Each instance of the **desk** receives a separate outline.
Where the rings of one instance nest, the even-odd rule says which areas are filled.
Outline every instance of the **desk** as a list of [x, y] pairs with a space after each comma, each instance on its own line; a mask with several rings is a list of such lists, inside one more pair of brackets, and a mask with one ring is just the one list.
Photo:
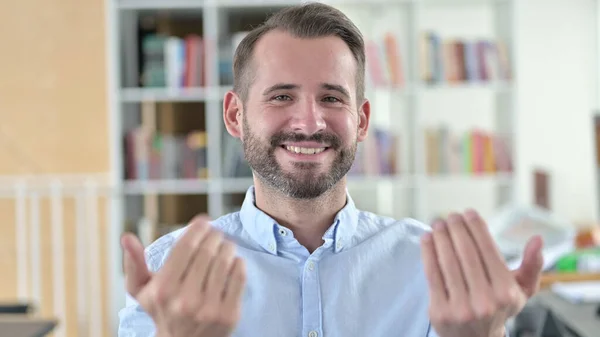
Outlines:
[[600, 281], [600, 273], [566, 273], [552, 272], [548, 272], [542, 274], [540, 285], [541, 289], [549, 289], [552, 284], [559, 282], [567, 282], [590, 281]]
[[596, 313], [599, 304], [574, 304], [563, 299], [549, 290], [543, 290], [531, 300], [552, 312], [558, 319], [574, 333], [580, 337], [596, 337], [600, 335], [600, 318]]
[[45, 336], [53, 330], [57, 323], [56, 321], [38, 318], [30, 317], [23, 315], [6, 315], [2, 314], [0, 317], [0, 337], [40, 337]]

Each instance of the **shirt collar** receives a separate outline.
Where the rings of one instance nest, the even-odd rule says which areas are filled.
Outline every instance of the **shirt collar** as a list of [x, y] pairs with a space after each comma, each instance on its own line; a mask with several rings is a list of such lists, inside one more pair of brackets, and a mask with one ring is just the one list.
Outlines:
[[[278, 249], [278, 242], [277, 237], [281, 229], [278, 223], [271, 217], [256, 207], [255, 201], [254, 186], [252, 186], [247, 190], [245, 198], [240, 211], [240, 219], [244, 228], [255, 241], [263, 248], [272, 254], [277, 255]], [[355, 232], [358, 224], [358, 211], [353, 200], [347, 190], [347, 204], [337, 213], [333, 223], [323, 236], [324, 242], [333, 244], [333, 249], [336, 253], [350, 247], [352, 243], [351, 239]]]

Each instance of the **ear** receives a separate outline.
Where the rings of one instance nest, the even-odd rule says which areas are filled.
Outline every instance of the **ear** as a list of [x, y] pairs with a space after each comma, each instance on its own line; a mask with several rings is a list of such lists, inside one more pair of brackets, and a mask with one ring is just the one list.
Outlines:
[[365, 140], [367, 136], [368, 132], [368, 128], [370, 119], [370, 114], [371, 110], [370, 107], [370, 103], [368, 99], [365, 99], [361, 106], [359, 107], [358, 112], [359, 116], [358, 133], [358, 141], [361, 142]]
[[242, 121], [243, 105], [241, 100], [238, 95], [234, 92], [230, 90], [225, 94], [223, 104], [223, 115], [225, 126], [230, 135], [236, 138], [242, 138]]

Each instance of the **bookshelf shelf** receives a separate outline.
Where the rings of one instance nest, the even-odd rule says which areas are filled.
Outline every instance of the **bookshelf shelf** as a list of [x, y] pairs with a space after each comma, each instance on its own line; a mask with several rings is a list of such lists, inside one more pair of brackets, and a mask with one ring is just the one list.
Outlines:
[[494, 183], [500, 185], [509, 185], [513, 183], [513, 175], [509, 173], [487, 173], [483, 174], [444, 174], [428, 175], [423, 177], [424, 182], [431, 185], [434, 184], [457, 184], [462, 185], [485, 182]]
[[123, 187], [123, 193], [127, 195], [163, 194], [178, 194], [182, 195], [189, 194], [205, 194], [209, 192], [210, 184], [208, 180], [196, 179], [176, 179], [174, 180], [129, 180], [124, 182]]
[[478, 90], [493, 91], [501, 93], [504, 92], [509, 92], [513, 87], [510, 83], [502, 82], [494, 82], [490, 83], [484, 82], [477, 82], [473, 83], [448, 83], [432, 84], [422, 85], [418, 87], [417, 92], [425, 91], [429, 92], [436, 91], [443, 91], [474, 90]]
[[160, 102], [196, 102], [217, 101], [221, 100], [224, 94], [230, 87], [196, 87], [194, 88], [123, 88], [121, 91], [121, 102], [136, 102], [138, 103], [147, 101]]
[[400, 188], [412, 188], [416, 185], [415, 180], [411, 177], [407, 175], [391, 175], [387, 176], [349, 176], [347, 180], [348, 182], [348, 188], [352, 190], [369, 189], [375, 188], [379, 186], [392, 186]]
[[216, 189], [223, 193], [245, 193], [248, 189], [253, 183], [253, 181], [251, 177], [246, 178], [243, 177], [239, 178], [224, 178], [220, 180], [215, 180], [218, 185]]
[[[147, 101], [162, 102], [197, 102], [218, 101], [222, 100], [224, 94], [231, 89], [231, 86], [223, 86], [219, 87], [174, 88], [125, 88], [121, 89], [121, 102], [139, 103]], [[507, 83], [460, 83], [454, 84], [445, 83], [441, 84], [423, 85], [412, 87], [389, 88], [383, 87], [366, 88], [367, 92], [373, 93], [378, 92], [398, 96], [398, 97], [417, 94], [425, 92], [432, 92], [468, 90], [474, 90], [495, 91], [500, 93], [512, 91], [512, 86]]]
[[508, 93], [514, 88], [510, 83], [502, 82], [494, 82], [490, 83], [486, 82], [478, 82], [468, 83], [444, 83], [428, 84], [408, 85], [401, 87], [387, 87], [383, 86], [377, 87], [370, 87], [366, 88], [367, 94], [382, 93], [394, 96], [401, 97], [432, 92], [445, 92], [470, 90], [473, 91], [485, 91], [501, 93]]
[[211, 192], [224, 193], [222, 194], [233, 193], [245, 193], [249, 187], [254, 183], [251, 177], [246, 178], [232, 178], [210, 179], [184, 179], [162, 180], [130, 180], [125, 182], [123, 188], [123, 194], [132, 195], [156, 194], [154, 195], [171, 194], [183, 195], [190, 194], [207, 194]]
[[367, 86], [365, 89], [365, 93], [367, 97], [372, 96], [375, 94], [384, 93], [388, 95], [401, 96], [411, 95], [415, 93], [414, 87], [410, 86], [401, 86], [397, 87], [387, 86]]
[[[123, 193], [127, 195], [162, 194], [205, 194], [211, 191], [224, 194], [233, 193], [245, 193], [249, 187], [254, 183], [251, 177], [241, 177], [239, 178], [200, 179], [144, 180], [127, 180], [123, 185]], [[376, 185], [393, 185], [397, 187], [410, 188], [415, 186], [415, 177], [401, 175], [391, 176], [352, 176], [348, 177], [349, 188], [356, 189], [367, 188], [371, 188]], [[440, 180], [446, 178], [438, 177], [430, 180]], [[464, 176], [463, 179], [468, 180], [469, 176]]]

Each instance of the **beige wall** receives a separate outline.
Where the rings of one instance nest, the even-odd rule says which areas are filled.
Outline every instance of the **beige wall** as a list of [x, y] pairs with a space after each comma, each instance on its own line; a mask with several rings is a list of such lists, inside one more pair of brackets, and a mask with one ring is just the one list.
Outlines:
[[[108, 119], [106, 95], [105, 33], [104, 0], [20, 0], [0, 2], [0, 98], [0, 175], [10, 175], [48, 173], [94, 173], [108, 171]], [[6, 199], [0, 199], [0, 290], [0, 302], [16, 299], [16, 260], [14, 217], [14, 201]], [[65, 206], [65, 259], [68, 321], [67, 328], [68, 336], [82, 335], [76, 329], [75, 265], [74, 210], [72, 202]], [[52, 274], [49, 210], [47, 201], [43, 201], [41, 214], [42, 226], [41, 241], [43, 288], [43, 301], [41, 311], [44, 316], [52, 316]]]
[[0, 2], [0, 40], [2, 44], [0, 55], [0, 65], [2, 72], [0, 79], [0, 149], [0, 174], [93, 172], [106, 171], [108, 167], [107, 116], [104, 17], [104, 2], [100, 0], [75, 1], [71, 0], [22, 0]]

